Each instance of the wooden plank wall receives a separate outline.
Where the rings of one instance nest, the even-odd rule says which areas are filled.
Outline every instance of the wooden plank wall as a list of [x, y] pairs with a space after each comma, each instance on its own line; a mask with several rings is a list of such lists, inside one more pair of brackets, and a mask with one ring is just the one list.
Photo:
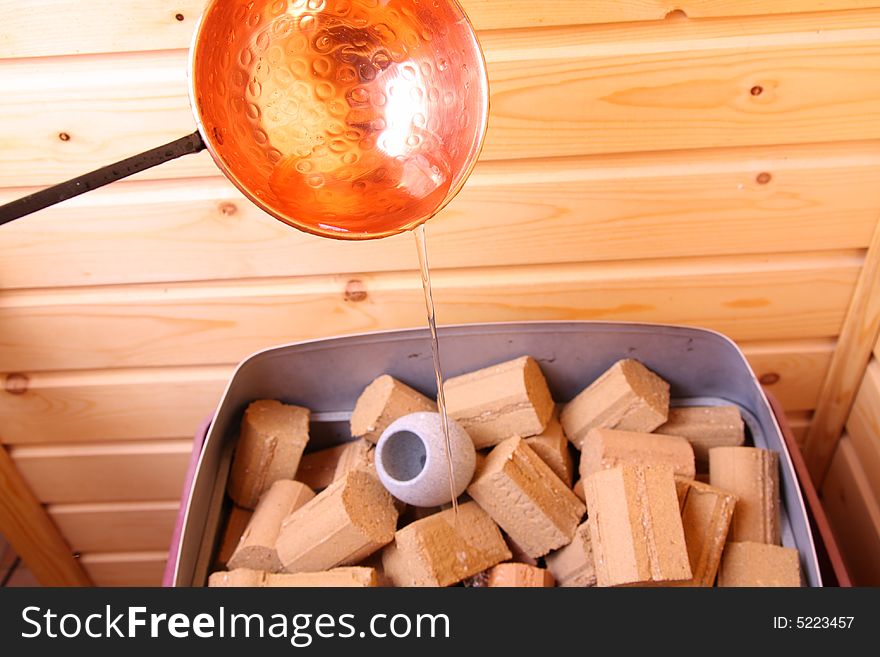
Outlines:
[[821, 492], [823, 501], [855, 584], [865, 586], [880, 586], [880, 342], [878, 342], [858, 392], [846, 426], [846, 434], [839, 444]]
[[[762, 381], [781, 399], [799, 436], [807, 430], [878, 216], [880, 201], [880, 1], [850, 0], [558, 0], [552, 7], [529, 0], [463, 0], [480, 32], [491, 76], [492, 114], [484, 157], [460, 197], [428, 226], [438, 317], [443, 323], [530, 319], [599, 319], [671, 322], [715, 328], [740, 341]], [[0, 439], [97, 584], [158, 583], [193, 432], [211, 411], [234, 364], [253, 350], [303, 338], [424, 324], [414, 246], [408, 234], [372, 243], [339, 243], [298, 233], [262, 214], [240, 196], [203, 155], [187, 157], [0, 229]], [[203, 0], [134, 0], [124, 3], [53, 0], [34, 6], [0, 0], [5, 29], [0, 44], [0, 202], [183, 135], [193, 130], [186, 92], [186, 48]]]

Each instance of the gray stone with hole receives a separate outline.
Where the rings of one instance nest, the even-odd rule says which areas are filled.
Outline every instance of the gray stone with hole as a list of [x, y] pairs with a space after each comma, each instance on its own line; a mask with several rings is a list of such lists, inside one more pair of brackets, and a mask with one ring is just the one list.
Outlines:
[[[439, 413], [421, 412], [407, 415], [397, 419], [385, 429], [378, 442], [375, 452], [375, 466], [381, 482], [394, 497], [414, 506], [425, 507], [437, 506], [450, 502], [452, 498], [446, 454], [445, 440]], [[451, 456], [454, 469], [454, 488], [456, 498], [463, 493], [473, 477], [476, 463], [475, 448], [469, 435], [459, 424], [450, 418], [449, 427]]]

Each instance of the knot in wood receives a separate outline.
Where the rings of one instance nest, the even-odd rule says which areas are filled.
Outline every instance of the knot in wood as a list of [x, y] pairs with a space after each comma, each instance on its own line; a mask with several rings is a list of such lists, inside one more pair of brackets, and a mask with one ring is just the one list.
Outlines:
[[21, 395], [27, 392], [29, 387], [29, 379], [26, 375], [19, 373], [13, 373], [6, 376], [4, 387], [6, 392], [15, 395]]
[[367, 299], [368, 295], [366, 287], [362, 280], [358, 279], [352, 279], [346, 284], [345, 293], [345, 301], [350, 302], [361, 302]]

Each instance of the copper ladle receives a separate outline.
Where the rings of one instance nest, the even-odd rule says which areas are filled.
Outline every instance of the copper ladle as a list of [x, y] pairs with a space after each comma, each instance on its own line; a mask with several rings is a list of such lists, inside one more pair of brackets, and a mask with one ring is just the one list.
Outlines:
[[190, 53], [190, 100], [199, 130], [173, 142], [1, 206], [0, 225], [66, 199], [178, 157], [207, 148], [221, 171], [254, 203], [279, 220], [312, 234], [343, 239], [368, 239], [384, 237], [417, 227], [442, 209], [460, 190], [475, 164], [485, 136], [488, 114], [488, 85], [485, 62], [471, 23], [456, 0], [211, 0], [198, 23]]

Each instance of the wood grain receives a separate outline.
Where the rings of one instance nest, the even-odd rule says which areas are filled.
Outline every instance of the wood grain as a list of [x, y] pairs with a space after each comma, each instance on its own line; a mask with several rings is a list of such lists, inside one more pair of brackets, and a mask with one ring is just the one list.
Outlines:
[[71, 549], [18, 470], [6, 449], [0, 446], [0, 532], [43, 586], [87, 586], [91, 583], [89, 577], [72, 555]]
[[181, 368], [156, 368], [79, 372], [37, 373], [28, 375], [15, 374], [3, 376], [7, 387], [0, 392], [0, 442], [8, 444], [27, 444], [156, 439], [170, 439], [193, 434], [201, 423], [212, 414], [234, 369], [233, 365]]
[[164, 572], [168, 557], [167, 551], [156, 551], [105, 553], [88, 553], [81, 556], [80, 561], [97, 586], [115, 587], [120, 586], [137, 586], [156, 587], [161, 586]]
[[[27, 376], [27, 390], [14, 387], [22, 375], [6, 375], [5, 380], [15, 393], [0, 391], [0, 438], [8, 445], [51, 444], [103, 441], [141, 440], [151, 438], [171, 439], [194, 433], [199, 424], [212, 412], [234, 369], [233, 365], [50, 373], [34, 373]], [[789, 413], [813, 408], [835, 343], [825, 340], [797, 340], [778, 342], [740, 343], [758, 377], [765, 381]]]
[[184, 478], [192, 448], [191, 439], [172, 441], [149, 441], [118, 443], [86, 444], [66, 446], [28, 446], [11, 448], [10, 455], [22, 476], [40, 500], [46, 503], [67, 503], [141, 501], [180, 499]]
[[120, 502], [73, 504], [52, 504], [47, 507], [47, 511], [73, 550], [77, 552], [120, 552], [168, 549], [177, 517], [180, 500], [165, 502]]
[[848, 417], [880, 330], [880, 222], [876, 228], [848, 308], [838, 343], [820, 394], [821, 401], [816, 410], [807, 438], [804, 456], [814, 481], [819, 488], [825, 476], [838, 441]]
[[880, 362], [872, 359], [867, 368], [853, 405], [852, 410], [846, 423], [846, 431], [862, 468], [865, 473], [876, 501], [880, 504]]
[[[545, 43], [534, 53], [520, 50], [509, 60], [488, 59], [493, 109], [483, 158], [490, 159], [639, 151], [850, 139], [849, 132], [862, 138], [876, 134], [878, 128], [868, 116], [877, 101], [880, 85], [861, 66], [880, 59], [879, 35], [859, 29], [846, 43], [787, 39], [787, 44], [756, 43], [754, 48], [717, 48], [724, 39], [654, 52], [625, 53], [617, 46], [601, 54], [589, 44], [587, 35], [570, 34], [571, 43]], [[847, 106], [860, 120], [849, 128], [842, 117]], [[526, 38], [532, 40], [545, 37], [531, 32]]]
[[[116, 286], [58, 291], [9, 292], [0, 297], [0, 360], [10, 372], [226, 363], [271, 345], [328, 335], [425, 325], [420, 279], [413, 273], [237, 281], [221, 284]], [[438, 322], [447, 324], [516, 320], [567, 319], [599, 319], [681, 323], [714, 328], [738, 340], [796, 339], [836, 336], [862, 263], [861, 251], [814, 254], [722, 257], [612, 263], [448, 270], [435, 270], [433, 276]]]
[[821, 490], [822, 501], [842, 552], [854, 584], [858, 586], [880, 586], [880, 507], [872, 495], [867, 476], [859, 463], [858, 457], [848, 437], [843, 437], [840, 441]]
[[[646, 258], [868, 248], [880, 202], [880, 141], [821, 145], [719, 149], [702, 151], [480, 163], [460, 196], [428, 225], [432, 266], [440, 268], [537, 264]], [[123, 182], [77, 198], [3, 227], [4, 248], [0, 252], [0, 284], [3, 288], [58, 287], [139, 282], [163, 282], [414, 269], [417, 265], [412, 237], [406, 234], [371, 242], [349, 243], [319, 238], [293, 230], [260, 211], [221, 176], [196, 180]], [[30, 192], [31, 188], [0, 190], [0, 203]]]
[[[134, 0], [121, 4], [88, 0], [77, 2], [77, 12], [68, 12], [69, 0], [42, 0], [38, 9], [26, 3], [3, 0], [0, 6], [6, 28], [0, 44], [0, 57], [25, 57], [185, 48], [189, 45], [196, 20], [203, 10], [206, 0]], [[880, 3], [870, 0], [697, 0], [604, 0], [588, 2], [581, 0], [555, 0], [552, 12], [533, 0], [461, 0], [474, 25], [481, 30], [509, 28], [658, 20], [677, 10], [692, 18], [774, 14], [876, 7]]]
[[[489, 160], [738, 146], [824, 142], [880, 138], [880, 80], [872, 73], [880, 62], [880, 10], [852, 12], [628, 25], [492, 31], [484, 40], [491, 81], [493, 111], [483, 158]], [[0, 75], [11, 92], [0, 98], [0, 186], [48, 185], [187, 134], [195, 127], [186, 94], [186, 51], [150, 51], [136, 55], [34, 60], [9, 60], [0, 64]], [[156, 178], [215, 175], [216, 169], [206, 153], [180, 159], [138, 175]], [[71, 139], [59, 140], [62, 131]]]
[[834, 340], [806, 340], [787, 343], [772, 342], [761, 344], [754, 343], [741, 345], [758, 379], [767, 390], [773, 393], [787, 412], [811, 410], [815, 408], [819, 399], [819, 392], [830, 363], [835, 347]]

